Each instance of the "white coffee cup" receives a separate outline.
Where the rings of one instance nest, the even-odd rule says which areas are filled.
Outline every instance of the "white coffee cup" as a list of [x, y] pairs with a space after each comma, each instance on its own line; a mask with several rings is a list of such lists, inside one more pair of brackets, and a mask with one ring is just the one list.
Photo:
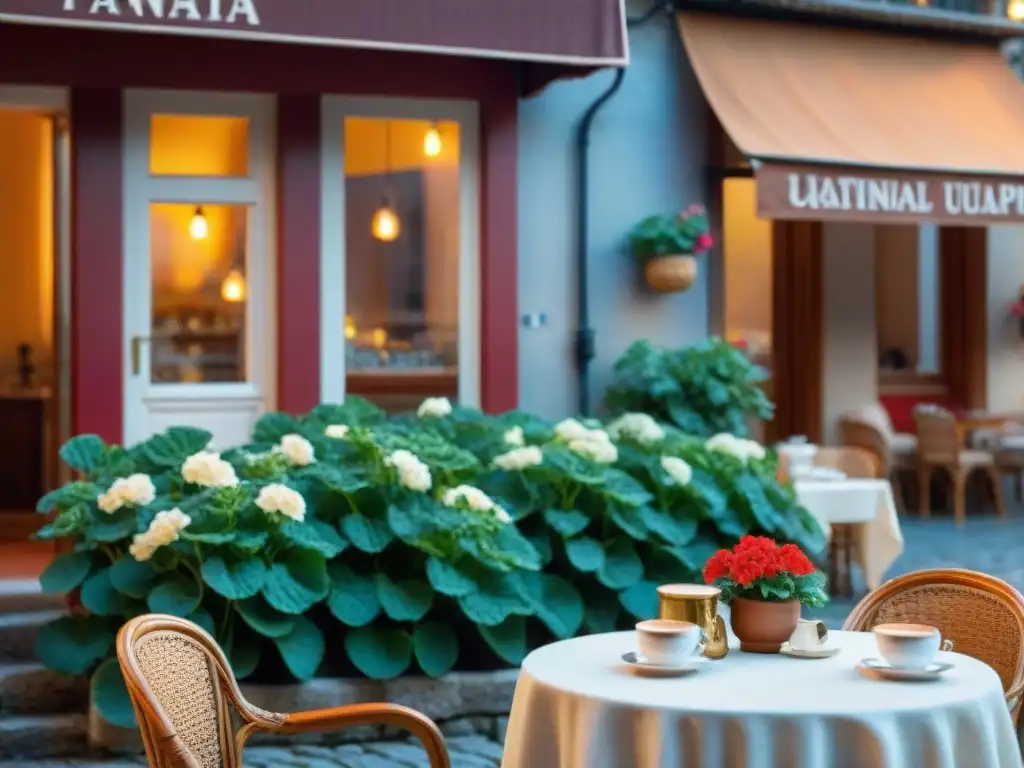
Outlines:
[[796, 629], [788, 642], [792, 649], [798, 651], [811, 651], [821, 647], [828, 641], [828, 631], [823, 622], [814, 620], [800, 619]]
[[892, 667], [901, 669], [918, 670], [926, 668], [933, 660], [940, 647], [946, 645], [952, 647], [950, 643], [943, 644], [939, 629], [929, 625], [910, 623], [885, 623], [874, 626], [873, 631], [880, 655]]
[[640, 621], [635, 625], [638, 650], [648, 663], [660, 666], [679, 666], [695, 655], [702, 637], [700, 626], [688, 622], [659, 619]]

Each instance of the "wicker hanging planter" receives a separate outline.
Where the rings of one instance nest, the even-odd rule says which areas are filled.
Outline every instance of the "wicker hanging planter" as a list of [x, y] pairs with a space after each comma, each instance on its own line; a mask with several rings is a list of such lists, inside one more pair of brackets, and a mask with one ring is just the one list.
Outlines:
[[664, 293], [687, 291], [695, 282], [698, 272], [696, 259], [691, 255], [667, 255], [653, 257], [647, 260], [644, 265], [644, 275], [646, 283], [652, 290]]

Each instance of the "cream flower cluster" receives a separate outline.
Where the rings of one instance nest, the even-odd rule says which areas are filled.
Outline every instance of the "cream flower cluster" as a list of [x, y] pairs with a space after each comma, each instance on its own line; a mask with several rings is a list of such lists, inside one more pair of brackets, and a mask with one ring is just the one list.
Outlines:
[[569, 418], [562, 421], [555, 428], [555, 433], [558, 438], [568, 443], [568, 448], [572, 451], [599, 463], [612, 464], [618, 460], [618, 453], [607, 432], [600, 429], [591, 429], [574, 419]]
[[445, 492], [442, 499], [443, 504], [451, 508], [456, 508], [461, 500], [470, 510], [477, 512], [489, 512], [501, 523], [512, 523], [512, 518], [502, 507], [498, 505], [485, 493], [476, 487], [468, 485], [460, 485]]
[[515, 447], [520, 447], [525, 445], [525, 437], [524, 432], [521, 426], [514, 426], [505, 432], [503, 438], [505, 444]]
[[314, 447], [307, 439], [297, 434], [289, 434], [283, 436], [275, 450], [283, 455], [295, 466], [307, 466], [316, 462]]
[[324, 431], [324, 434], [327, 438], [335, 440], [345, 440], [351, 428], [348, 425], [340, 424], [333, 424], [327, 426]]
[[293, 489], [278, 483], [272, 483], [262, 488], [255, 502], [258, 507], [266, 513], [271, 514], [277, 513], [296, 521], [303, 522], [306, 514], [306, 502], [302, 495]]
[[448, 398], [442, 397], [433, 397], [424, 399], [417, 411], [418, 418], [439, 418], [447, 416], [452, 413], [452, 406]]
[[608, 425], [608, 433], [615, 440], [630, 438], [644, 445], [651, 445], [661, 442], [665, 437], [665, 431], [656, 421], [653, 417], [645, 413], [626, 413]]
[[139, 562], [148, 561], [159, 547], [168, 545], [178, 540], [180, 532], [191, 523], [191, 518], [177, 508], [158, 512], [146, 531], [135, 535], [129, 549], [131, 556]]
[[727, 433], [719, 433], [708, 439], [704, 445], [707, 450], [731, 455], [745, 463], [752, 459], [760, 460], [765, 458], [766, 454], [765, 448], [755, 441], [737, 437]]
[[149, 476], [145, 474], [137, 473], [124, 478], [117, 478], [109, 489], [97, 497], [97, 504], [104, 513], [112, 514], [125, 505], [144, 506], [151, 503], [155, 498], [155, 488]]
[[385, 459], [386, 464], [393, 467], [397, 470], [400, 484], [413, 491], [426, 492], [432, 487], [432, 478], [429, 468], [414, 454], [407, 450], [396, 450]]
[[543, 460], [543, 451], [537, 446], [525, 446], [513, 449], [494, 458], [493, 464], [500, 469], [512, 471], [520, 471], [530, 467], [542, 464]]
[[685, 461], [677, 457], [667, 456], [662, 456], [660, 462], [663, 469], [673, 480], [677, 485], [684, 486], [688, 485], [692, 479], [693, 472], [691, 466]]
[[223, 488], [237, 486], [239, 482], [233, 466], [228, 462], [222, 459], [218, 453], [206, 451], [201, 451], [187, 458], [183, 464], [181, 473], [186, 482], [205, 487], [214, 488]]

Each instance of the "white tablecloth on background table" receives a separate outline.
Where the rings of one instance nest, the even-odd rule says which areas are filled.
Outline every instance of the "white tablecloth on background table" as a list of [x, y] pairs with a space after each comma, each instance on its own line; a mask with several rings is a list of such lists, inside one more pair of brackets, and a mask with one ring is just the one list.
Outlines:
[[887, 569], [903, 551], [903, 539], [890, 483], [881, 479], [851, 479], [842, 480], [796, 480], [794, 486], [799, 502], [809, 510], [828, 535], [832, 524], [856, 524], [859, 563], [863, 569], [868, 589], [874, 589], [880, 585]]
[[679, 678], [643, 678], [627, 668], [620, 656], [636, 647], [633, 631], [582, 637], [555, 643], [532, 652], [523, 662], [506, 736], [503, 768], [1020, 768], [1022, 762], [998, 675], [984, 663], [952, 652], [938, 656], [957, 665], [939, 680], [920, 684], [867, 679], [853, 668], [862, 658], [877, 655], [873, 634], [836, 632], [829, 637], [842, 648], [834, 658], [815, 660], [732, 652], [723, 660], [704, 662], [698, 671]]

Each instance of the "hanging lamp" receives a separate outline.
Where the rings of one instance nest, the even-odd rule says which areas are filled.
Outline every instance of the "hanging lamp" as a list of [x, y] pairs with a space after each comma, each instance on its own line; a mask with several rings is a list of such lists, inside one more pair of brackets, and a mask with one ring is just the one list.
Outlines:
[[385, 146], [385, 161], [386, 185], [381, 204], [374, 213], [371, 222], [371, 234], [377, 239], [384, 242], [394, 241], [400, 235], [400, 220], [393, 204], [392, 197], [388, 190], [391, 180], [391, 120], [386, 122]]

